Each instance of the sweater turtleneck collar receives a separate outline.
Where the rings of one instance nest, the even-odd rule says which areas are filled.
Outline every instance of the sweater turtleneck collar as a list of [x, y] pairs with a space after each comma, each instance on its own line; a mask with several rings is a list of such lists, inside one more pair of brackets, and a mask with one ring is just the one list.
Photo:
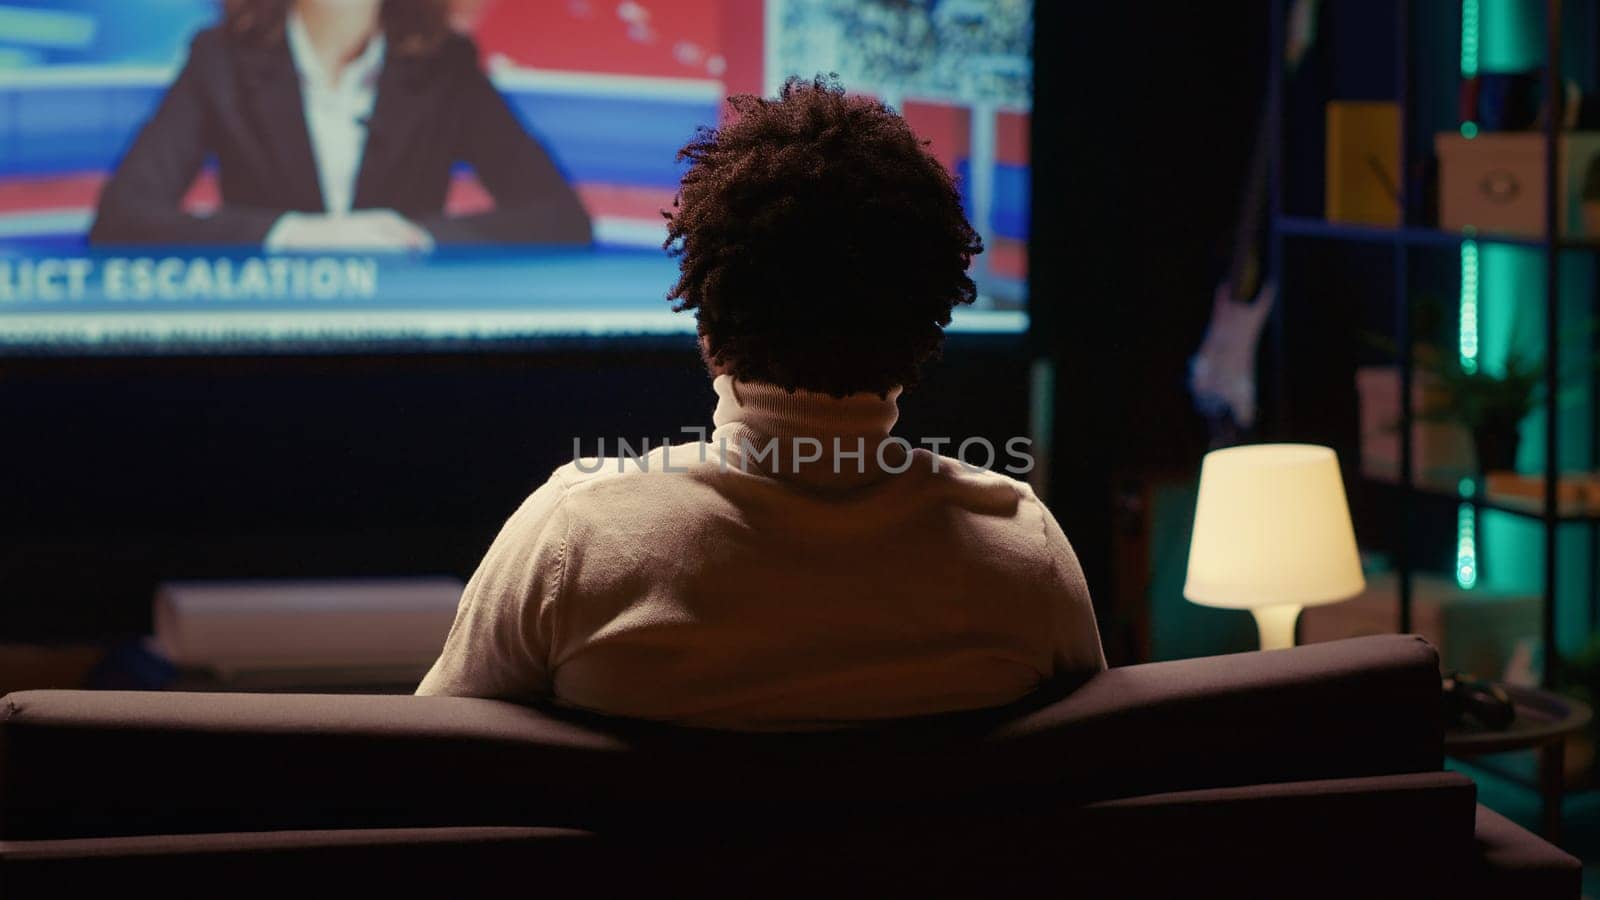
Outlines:
[[[730, 452], [759, 452], [775, 439], [777, 459], [760, 462], [762, 470], [783, 476], [798, 476], [806, 482], [854, 484], [881, 476], [877, 457], [898, 418], [899, 386], [881, 397], [870, 393], [856, 393], [843, 398], [804, 390], [791, 392], [772, 384], [735, 380], [731, 375], [718, 375], [712, 384], [719, 400], [713, 416], [713, 440], [727, 440]], [[892, 468], [904, 460], [898, 451], [887, 462]], [[819, 451], [822, 457], [815, 461], [798, 461]], [[864, 451], [863, 464], [852, 454]]]

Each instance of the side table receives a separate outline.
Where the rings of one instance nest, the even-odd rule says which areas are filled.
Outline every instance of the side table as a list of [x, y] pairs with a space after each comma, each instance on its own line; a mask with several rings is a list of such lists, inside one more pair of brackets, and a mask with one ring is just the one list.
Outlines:
[[1445, 755], [1461, 758], [1527, 749], [1537, 749], [1541, 808], [1541, 831], [1547, 840], [1559, 845], [1561, 825], [1561, 802], [1565, 789], [1564, 752], [1566, 738], [1588, 726], [1592, 718], [1592, 709], [1581, 701], [1541, 689], [1500, 684], [1514, 705], [1515, 718], [1507, 729], [1493, 730], [1467, 723], [1446, 728], [1444, 743]]

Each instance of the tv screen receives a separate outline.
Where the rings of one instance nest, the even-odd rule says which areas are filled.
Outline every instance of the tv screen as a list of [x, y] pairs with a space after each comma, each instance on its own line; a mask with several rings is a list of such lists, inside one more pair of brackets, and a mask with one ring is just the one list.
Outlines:
[[6, 0], [0, 7], [0, 354], [304, 353], [522, 346], [548, 340], [692, 332], [692, 317], [673, 313], [665, 300], [677, 263], [663, 248], [664, 219], [683, 168], [674, 154], [700, 127], [716, 125], [728, 94], [774, 93], [788, 76], [836, 73], [847, 90], [873, 96], [899, 111], [959, 179], [964, 203], [988, 250], [973, 263], [980, 301], [957, 311], [953, 331], [1017, 332], [1026, 329], [1026, 243], [1028, 231], [1032, 0], [452, 0], [445, 23], [425, 21], [427, 0], [387, 0], [384, 35], [340, 68], [322, 63], [320, 23], [284, 15], [274, 0]]

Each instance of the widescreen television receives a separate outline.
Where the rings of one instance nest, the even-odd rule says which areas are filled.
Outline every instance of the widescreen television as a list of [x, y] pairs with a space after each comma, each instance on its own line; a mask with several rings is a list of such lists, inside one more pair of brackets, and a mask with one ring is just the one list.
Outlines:
[[[555, 339], [686, 333], [695, 326], [665, 301], [677, 264], [663, 249], [664, 223], [682, 168], [674, 153], [702, 126], [715, 125], [730, 93], [774, 93], [787, 76], [835, 73], [848, 90], [877, 97], [900, 112], [959, 179], [964, 203], [988, 248], [973, 265], [981, 299], [957, 312], [952, 331], [1025, 331], [1032, 0], [452, 0], [450, 26], [471, 38], [492, 94], [440, 100], [429, 80], [403, 77], [404, 46], [389, 46], [361, 91], [313, 108], [283, 40], [218, 62], [220, 42], [195, 39], [224, 20], [220, 0], [0, 0], [0, 354], [169, 354], [381, 351], [408, 348], [486, 348]], [[315, 212], [401, 204], [426, 238], [398, 250], [343, 233], [320, 247], [317, 229], [276, 230], [287, 211]], [[322, 163], [352, 173], [355, 193], [325, 184], [310, 134], [340, 131], [362, 154]], [[450, 121], [490, 124], [452, 129], [424, 110], [468, 108], [485, 110]], [[195, 112], [219, 96], [247, 97], [241, 107]]]

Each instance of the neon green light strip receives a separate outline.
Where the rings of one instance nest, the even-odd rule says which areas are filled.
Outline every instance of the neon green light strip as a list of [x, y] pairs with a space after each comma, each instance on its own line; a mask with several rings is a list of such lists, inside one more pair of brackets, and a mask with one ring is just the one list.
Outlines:
[[1479, 315], [1479, 249], [1476, 241], [1468, 240], [1461, 243], [1460, 260], [1459, 327], [1458, 348], [1461, 368], [1466, 372], [1473, 373], [1477, 371], [1479, 348], [1478, 319]]
[[1472, 589], [1478, 581], [1478, 571], [1476, 545], [1475, 510], [1472, 504], [1463, 502], [1458, 506], [1458, 529], [1455, 573], [1458, 586], [1466, 591]]
[[[1458, 348], [1461, 370], [1470, 373], [1477, 372], [1479, 347], [1478, 321], [1479, 309], [1479, 255], [1476, 241], [1468, 240], [1461, 244]], [[1478, 568], [1476, 533], [1476, 510], [1470, 502], [1462, 502], [1458, 508], [1457, 546], [1455, 571], [1458, 586], [1464, 590], [1473, 588], [1478, 580]], [[1462, 0], [1460, 73], [1463, 79], [1476, 78], [1479, 69], [1480, 0]], [[1470, 120], [1461, 123], [1460, 132], [1467, 139], [1475, 138], [1479, 132], [1476, 123]], [[1462, 479], [1460, 489], [1462, 498], [1470, 498], [1477, 491], [1473, 479]]]

